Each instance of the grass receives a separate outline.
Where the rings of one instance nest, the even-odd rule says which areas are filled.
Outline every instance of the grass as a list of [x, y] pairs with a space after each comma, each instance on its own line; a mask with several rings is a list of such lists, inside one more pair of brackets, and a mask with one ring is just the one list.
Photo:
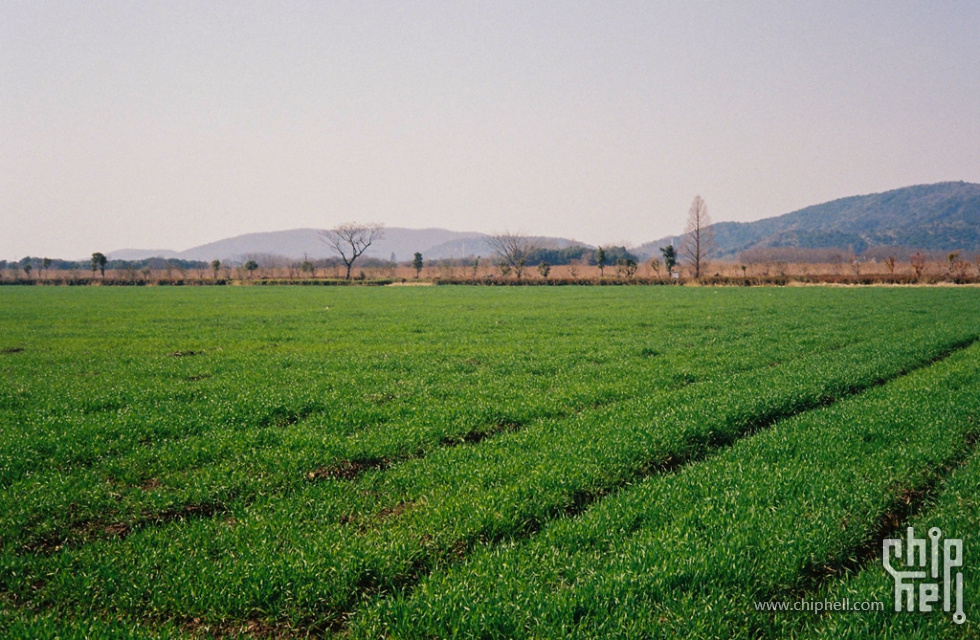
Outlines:
[[980, 348], [973, 347], [934, 368], [782, 422], [706, 460], [685, 467], [677, 473], [652, 476], [603, 501], [581, 517], [554, 519], [537, 537], [482, 548], [457, 567], [429, 576], [409, 595], [378, 599], [377, 609], [357, 625], [358, 636], [374, 637], [383, 632], [399, 637], [491, 636], [496, 637], [606, 637], [622, 634], [634, 637], [759, 637], [761, 626], [750, 617], [754, 601], [789, 599], [820, 584], [822, 577], [864, 560], [859, 551], [885, 515], [897, 508], [903, 495], [927, 485], [931, 469], [959, 463], [966, 444], [980, 434], [980, 424], [974, 419], [980, 407]]
[[[901, 490], [924, 490], [923, 507], [896, 515], [903, 522], [939, 514], [976, 435], [977, 292], [968, 289], [454, 288], [51, 288], [0, 288], [0, 631], [11, 637], [152, 637], [225, 635], [278, 636], [317, 634], [498, 637], [579, 635], [813, 636], [860, 632], [793, 616], [769, 619], [742, 606], [751, 598], [867, 589], [878, 573], [860, 550], [881, 533], [880, 516], [896, 511]], [[911, 621], [894, 614], [873, 624], [897, 638]], [[657, 549], [666, 549], [680, 569], [666, 567]], [[820, 573], [823, 565], [838, 566], [848, 577]]]

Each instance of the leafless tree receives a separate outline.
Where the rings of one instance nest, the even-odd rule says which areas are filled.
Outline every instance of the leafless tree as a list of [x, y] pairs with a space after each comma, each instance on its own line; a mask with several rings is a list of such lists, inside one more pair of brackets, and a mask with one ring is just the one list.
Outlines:
[[889, 255], [885, 261], [885, 264], [888, 270], [889, 275], [893, 275], [896, 267], [897, 261], [893, 255]]
[[926, 256], [921, 253], [922, 252], [917, 251], [909, 259], [916, 279], [920, 279], [926, 264]]
[[711, 222], [704, 200], [698, 195], [693, 201], [688, 213], [688, 217], [684, 240], [681, 249], [681, 253], [693, 269], [695, 278], [700, 279], [702, 270], [706, 265], [707, 259], [715, 248], [713, 232], [710, 226]]
[[954, 251], [947, 255], [949, 277], [955, 280], [965, 276], [968, 263], [960, 257], [960, 251]]
[[384, 237], [383, 224], [348, 222], [339, 225], [329, 230], [321, 231], [321, 239], [337, 253], [346, 267], [346, 279], [351, 280], [351, 269], [356, 259], [362, 255], [373, 242]]
[[493, 251], [501, 257], [502, 263], [513, 269], [517, 279], [521, 278], [528, 257], [535, 248], [534, 242], [527, 236], [517, 233], [504, 232], [489, 236], [486, 241]]

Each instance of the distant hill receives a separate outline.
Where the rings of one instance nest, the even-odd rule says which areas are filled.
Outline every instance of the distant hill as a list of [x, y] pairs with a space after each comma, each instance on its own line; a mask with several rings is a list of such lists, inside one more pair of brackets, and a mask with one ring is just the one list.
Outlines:
[[[788, 214], [747, 223], [733, 222], [717, 222], [712, 226], [718, 248], [715, 258], [734, 259], [739, 253], [753, 249], [788, 248], [853, 250], [857, 255], [879, 247], [893, 247], [931, 251], [980, 251], [980, 184], [960, 182], [942, 183], [907, 187], [877, 194], [850, 197], [808, 207]], [[646, 257], [659, 254], [659, 248], [671, 243], [678, 245], [681, 236], [670, 236], [643, 245], [635, 250], [637, 254]]]
[[[248, 256], [280, 256], [295, 260], [328, 258], [335, 256], [321, 238], [319, 229], [294, 229], [294, 230], [246, 234], [198, 246], [184, 251], [127, 249], [110, 252], [107, 257], [114, 260], [138, 260], [154, 257], [207, 261], [218, 259], [222, 261], [241, 261]], [[387, 260], [394, 254], [396, 261], [410, 261], [416, 251], [421, 252], [426, 260], [433, 260], [474, 256], [490, 256], [493, 252], [486, 241], [488, 235], [475, 232], [460, 232], [441, 229], [414, 229], [386, 227], [383, 239], [375, 242], [364, 255]], [[543, 246], [560, 248], [579, 243], [561, 238], [535, 238]]]
[[[980, 185], [960, 181], [907, 187], [878, 194], [850, 197], [812, 206], [790, 213], [753, 222], [717, 222], [712, 226], [719, 251], [712, 257], [720, 259], [736, 259], [741, 252], [757, 249], [851, 250], [858, 255], [888, 248], [898, 255], [912, 250], [980, 252]], [[108, 253], [110, 259], [136, 260], [155, 257], [210, 261], [216, 258], [223, 261], [242, 261], [247, 256], [282, 256], [293, 260], [329, 258], [333, 255], [316, 229], [295, 229], [286, 231], [247, 234], [206, 244], [183, 251], [126, 249]], [[394, 255], [397, 261], [409, 261], [417, 250], [428, 260], [492, 255], [486, 234], [435, 229], [413, 229], [390, 227], [385, 229], [385, 237], [368, 250], [366, 256], [387, 259]], [[630, 250], [642, 259], [660, 255], [659, 248], [670, 244], [679, 246], [682, 236], [668, 236]], [[535, 238], [542, 247], [558, 248], [584, 244], [563, 238]]]
[[170, 250], [155, 250], [133, 249], [120, 249], [106, 255], [110, 259], [130, 260], [135, 261], [151, 258], [162, 258], [167, 259], [180, 257], [178, 252]]
[[[275, 255], [298, 260], [307, 257], [311, 259], [329, 258], [334, 255], [320, 237], [320, 229], [295, 229], [293, 230], [246, 234], [209, 243], [178, 252], [165, 250], [153, 251], [128, 249], [115, 251], [108, 254], [109, 259], [135, 260], [151, 257], [158, 257], [210, 261], [214, 259], [225, 261], [241, 261], [245, 256], [264, 255]], [[452, 256], [453, 247], [482, 242], [483, 234], [468, 232], [458, 232], [441, 229], [425, 229], [385, 228], [385, 238], [371, 246], [365, 255], [385, 259], [394, 254], [399, 261], [410, 260], [416, 251], [421, 251], [428, 260]], [[460, 257], [468, 254], [456, 254]]]

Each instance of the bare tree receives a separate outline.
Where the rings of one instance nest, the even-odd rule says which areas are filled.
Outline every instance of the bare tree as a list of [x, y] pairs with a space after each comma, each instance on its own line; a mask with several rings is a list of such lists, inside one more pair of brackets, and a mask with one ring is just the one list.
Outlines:
[[356, 259], [362, 255], [373, 242], [384, 237], [383, 224], [349, 222], [338, 225], [332, 229], [321, 232], [321, 239], [337, 253], [346, 267], [346, 279], [351, 280], [351, 269]]
[[505, 232], [492, 235], [487, 238], [486, 242], [502, 259], [502, 263], [514, 270], [517, 280], [521, 278], [528, 257], [535, 248], [533, 241], [523, 234]]
[[700, 278], [702, 270], [706, 265], [707, 259], [715, 248], [713, 232], [710, 227], [711, 223], [704, 200], [698, 195], [694, 200], [689, 210], [685, 235], [681, 250], [682, 254], [694, 269], [694, 275], [696, 279]]
[[960, 251], [954, 251], [947, 255], [949, 277], [955, 280], [965, 276], [968, 263], [960, 257]]
[[893, 275], [896, 267], [897, 261], [894, 255], [889, 255], [885, 261], [885, 264], [888, 270], [889, 276]]
[[926, 256], [917, 250], [909, 259], [911, 265], [916, 279], [920, 279], [926, 264]]

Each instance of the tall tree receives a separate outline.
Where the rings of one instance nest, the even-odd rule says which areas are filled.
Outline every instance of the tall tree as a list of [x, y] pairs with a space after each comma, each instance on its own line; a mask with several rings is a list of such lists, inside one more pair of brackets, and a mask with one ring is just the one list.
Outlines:
[[664, 265], [668, 273], [668, 277], [672, 276], [672, 271], [677, 262], [677, 258], [674, 246], [672, 244], [660, 248], [660, 252], [662, 253], [664, 260]]
[[492, 235], [487, 238], [486, 242], [502, 259], [502, 263], [514, 271], [517, 279], [521, 279], [528, 257], [535, 250], [535, 244], [529, 237], [516, 233], [511, 233], [505, 232]]
[[107, 263], [107, 258], [102, 252], [94, 252], [91, 257], [91, 265], [93, 273], [98, 269], [100, 270], [102, 278], [104, 279], [105, 271], [105, 267]]
[[604, 250], [600, 245], [595, 252], [595, 259], [596, 263], [600, 270], [600, 277], [604, 276], [604, 268], [606, 264], [606, 255]]
[[412, 266], [416, 271], [416, 279], [420, 278], [420, 273], [424, 266], [423, 257], [420, 252], [415, 252], [412, 264]]
[[695, 278], [699, 279], [706, 265], [707, 259], [715, 248], [713, 232], [710, 227], [711, 223], [704, 200], [698, 195], [694, 200], [689, 210], [685, 235], [681, 250], [682, 255], [693, 269]]
[[351, 268], [354, 263], [367, 249], [375, 241], [384, 238], [383, 224], [349, 222], [338, 225], [332, 229], [321, 232], [321, 239], [337, 253], [346, 267], [346, 279], [351, 280]]

